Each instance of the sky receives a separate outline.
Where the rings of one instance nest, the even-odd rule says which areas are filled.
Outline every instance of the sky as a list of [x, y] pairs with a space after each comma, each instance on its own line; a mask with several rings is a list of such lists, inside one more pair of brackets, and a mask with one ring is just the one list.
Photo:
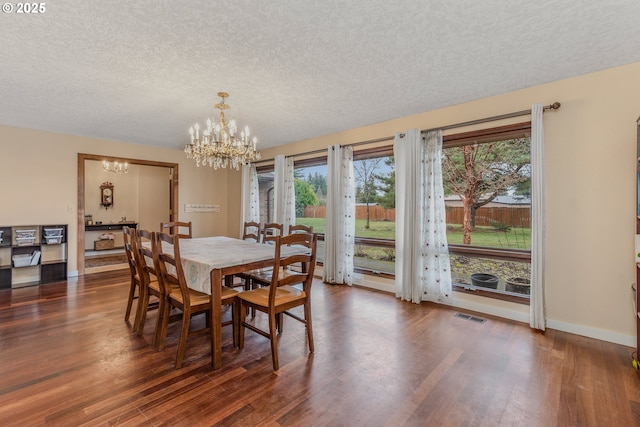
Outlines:
[[[319, 166], [314, 166], [297, 169], [296, 170], [301, 170], [305, 179], [309, 174], [314, 175], [316, 172], [322, 175], [327, 176], [327, 165], [321, 165]], [[383, 162], [380, 162], [378, 168], [378, 174], [385, 175], [391, 172], [392, 168], [388, 166]], [[354, 161], [354, 166], [355, 164], [357, 168], [358, 161]]]

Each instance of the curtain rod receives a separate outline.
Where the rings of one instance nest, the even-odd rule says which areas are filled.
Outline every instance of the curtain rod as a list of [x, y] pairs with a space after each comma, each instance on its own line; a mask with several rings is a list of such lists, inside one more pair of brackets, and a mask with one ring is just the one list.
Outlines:
[[[531, 114], [531, 109], [509, 113], [473, 120], [439, 127], [421, 130], [421, 133], [425, 133], [436, 130], [446, 130], [474, 125], [516, 117], [527, 115]], [[380, 138], [357, 142], [349, 144], [343, 144], [344, 147], [352, 147], [380, 142], [394, 139], [394, 136], [389, 136]], [[313, 154], [326, 153], [327, 148], [324, 148], [295, 154], [287, 157], [297, 157], [311, 155]], [[560, 109], [561, 105], [560, 101], [543, 107], [543, 111]], [[269, 159], [264, 159], [253, 163], [255, 164], [269, 162], [274, 160], [274, 158]], [[404, 138], [404, 132], [398, 135]]]

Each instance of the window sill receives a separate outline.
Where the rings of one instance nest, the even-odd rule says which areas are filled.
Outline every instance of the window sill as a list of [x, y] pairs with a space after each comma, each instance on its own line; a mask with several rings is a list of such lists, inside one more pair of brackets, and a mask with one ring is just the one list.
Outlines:
[[463, 293], [511, 302], [526, 305], [530, 305], [530, 295], [525, 295], [507, 292], [500, 292], [485, 288], [475, 287], [471, 285], [462, 285], [454, 283], [452, 287], [455, 292]]
[[[477, 287], [470, 285], [463, 285], [454, 283], [452, 286], [453, 291], [468, 294], [505, 301], [526, 305], [530, 305], [530, 296], [528, 295], [519, 294], [508, 292], [500, 292], [485, 288]], [[360, 268], [355, 268], [354, 271], [364, 275], [382, 278], [391, 280], [395, 280], [395, 275], [388, 273], [368, 270]]]

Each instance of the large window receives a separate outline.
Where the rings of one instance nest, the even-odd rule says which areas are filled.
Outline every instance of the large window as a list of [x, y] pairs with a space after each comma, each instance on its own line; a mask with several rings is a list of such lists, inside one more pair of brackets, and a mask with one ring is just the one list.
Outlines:
[[530, 126], [528, 122], [509, 126], [459, 134], [445, 137], [442, 162], [447, 224], [447, 237], [450, 247], [453, 281], [462, 289], [482, 292], [492, 296], [525, 297], [529, 296], [530, 271], [531, 201]]
[[[531, 224], [530, 217], [530, 166], [529, 123], [445, 136], [442, 161], [446, 200], [447, 236], [450, 247], [453, 281], [458, 291], [471, 291], [493, 297], [512, 299], [525, 302], [529, 293]], [[393, 277], [395, 269], [395, 174], [392, 146], [354, 150], [354, 168], [356, 183], [356, 217], [354, 265], [359, 272]], [[319, 262], [323, 261], [324, 245], [322, 239], [325, 229], [327, 182], [326, 157], [296, 162], [296, 223], [310, 225], [321, 235], [318, 256]], [[259, 174], [261, 201], [261, 222], [267, 222], [272, 208], [273, 171], [264, 171]]]
[[314, 232], [318, 233], [321, 237], [318, 242], [317, 253], [317, 262], [323, 263], [325, 250], [324, 237], [326, 222], [327, 169], [327, 161], [325, 156], [325, 158], [310, 162], [296, 162], [294, 165], [296, 217], [296, 223], [313, 227]]
[[269, 170], [259, 171], [258, 173], [259, 203], [260, 223], [263, 224], [273, 222], [274, 216], [274, 174], [272, 166]]

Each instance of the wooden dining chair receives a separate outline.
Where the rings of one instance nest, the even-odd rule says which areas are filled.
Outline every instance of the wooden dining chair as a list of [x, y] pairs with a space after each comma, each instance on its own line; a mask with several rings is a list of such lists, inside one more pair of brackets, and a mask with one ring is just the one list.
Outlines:
[[[250, 282], [251, 288], [254, 288], [262, 286], [268, 286], [272, 279], [272, 268], [264, 268], [254, 271], [250, 276]], [[288, 234], [305, 233], [313, 234], [313, 226], [299, 225], [289, 225]], [[283, 318], [278, 316], [278, 329], [281, 333], [283, 330]], [[251, 309], [251, 313], [252, 317], [255, 317], [255, 310]], [[270, 240], [274, 240], [272, 236]]]
[[283, 225], [278, 223], [266, 223], [262, 229], [262, 237], [261, 242], [264, 243], [275, 244], [275, 236], [282, 236], [284, 231]]
[[288, 232], [288, 234], [301, 233], [313, 233], [313, 226], [308, 226], [300, 224], [298, 225], [293, 224], [295, 225], [289, 225]]
[[[152, 340], [152, 346], [157, 348], [159, 319], [166, 298], [159, 282], [157, 267], [157, 263], [154, 259], [155, 245], [155, 233], [144, 229], [140, 229], [135, 232], [135, 237], [137, 253], [137, 262], [139, 269], [141, 280], [141, 297], [139, 301], [136, 316], [135, 329], [138, 335], [142, 335], [143, 333], [148, 311], [158, 308], [158, 316]], [[150, 302], [152, 296], [156, 301]]]
[[[252, 270], [246, 273], [249, 283], [251, 289], [261, 286], [268, 286], [271, 280], [272, 267], [266, 267], [260, 269]], [[262, 242], [266, 244], [275, 244], [276, 237], [283, 235], [283, 230], [284, 228], [282, 224], [274, 223], [270, 223], [264, 225], [263, 231]], [[252, 315], [255, 315], [255, 311], [252, 310]], [[291, 229], [292, 225], [288, 228]]]
[[[172, 307], [182, 311], [182, 323], [175, 364], [176, 370], [182, 366], [188, 335], [209, 332], [210, 324], [209, 310], [212, 309], [209, 295], [191, 289], [187, 286], [180, 254], [180, 237], [159, 232], [156, 236], [156, 246], [158, 250], [158, 262], [161, 285], [168, 291], [167, 302], [161, 315], [162, 323], [160, 331], [160, 336], [162, 347], [167, 333], [169, 314]], [[238, 344], [239, 307], [237, 296], [239, 292], [223, 285], [221, 299], [223, 305], [232, 305], [232, 319], [222, 325], [232, 324], [233, 328], [233, 335], [234, 345]], [[207, 315], [207, 326], [203, 329], [190, 333], [189, 329], [191, 317], [201, 313]]]
[[[124, 246], [126, 257], [130, 272], [130, 285], [129, 292], [125, 314], [125, 321], [128, 322], [133, 304], [133, 301], [140, 298], [141, 292], [141, 280], [135, 255], [137, 248], [135, 244], [135, 238], [132, 229], [126, 226], [123, 229]], [[134, 321], [133, 329], [135, 330], [135, 323]]]
[[167, 232], [168, 234], [175, 235], [177, 234], [180, 238], [192, 238], [192, 222], [183, 222], [176, 221], [172, 222], [162, 222], [160, 225], [160, 232]]
[[[310, 295], [316, 258], [317, 240], [317, 234], [295, 233], [283, 237], [277, 236], [275, 240], [275, 253], [272, 279], [268, 287], [263, 287], [240, 293], [238, 297], [241, 307], [240, 320], [239, 343], [240, 348], [244, 348], [244, 333], [247, 328], [270, 339], [273, 366], [274, 372], [279, 369], [277, 337], [278, 325], [278, 316], [287, 315], [305, 324], [310, 354], [314, 352]], [[246, 316], [249, 308], [266, 313], [270, 330], [266, 331], [247, 321]], [[286, 246], [305, 246], [309, 249], [308, 253], [282, 257], [282, 248]], [[300, 317], [288, 310], [298, 306], [304, 306], [304, 316]], [[302, 289], [291, 285], [302, 284]], [[299, 268], [291, 269], [292, 265]]]
[[[272, 267], [266, 267], [258, 269], [252, 270], [238, 274], [238, 275], [244, 282], [244, 286], [245, 290], [253, 289], [253, 288], [261, 286], [267, 286], [271, 279], [271, 275]], [[260, 241], [265, 244], [275, 244], [276, 237], [283, 235], [283, 225], [278, 223], [266, 223], [262, 229]], [[252, 317], [255, 317], [255, 310], [251, 310]]]
[[[256, 222], [251, 221], [247, 221], [243, 223], [243, 229], [242, 240], [244, 240], [259, 243], [261, 239], [261, 231], [260, 224]], [[226, 282], [228, 286], [237, 287], [241, 287], [245, 290], [251, 289], [251, 285], [250, 278], [246, 273], [240, 273], [233, 276], [230, 280]], [[240, 282], [236, 282], [235, 279], [236, 277], [240, 279]]]
[[261, 228], [259, 223], [252, 221], [248, 221], [243, 223], [243, 231], [242, 240], [252, 241], [256, 242], [260, 242], [261, 236]]

